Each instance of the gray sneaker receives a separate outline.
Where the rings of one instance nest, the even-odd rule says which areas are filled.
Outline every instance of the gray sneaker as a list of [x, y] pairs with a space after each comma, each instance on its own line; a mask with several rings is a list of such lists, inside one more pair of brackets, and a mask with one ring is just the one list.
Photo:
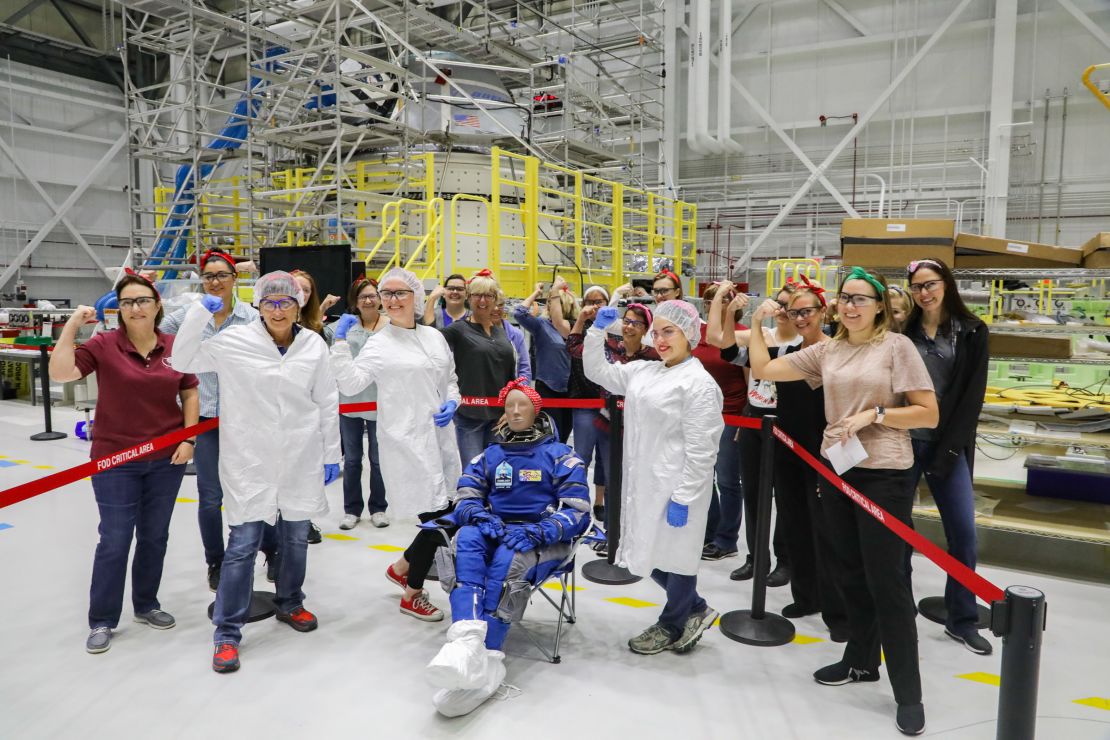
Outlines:
[[91, 630], [86, 642], [86, 649], [89, 654], [98, 654], [107, 651], [110, 647], [112, 636], [111, 628], [107, 627], [99, 627]]
[[166, 612], [156, 609], [154, 609], [148, 612], [140, 614], [136, 614], [134, 618], [135, 622], [148, 625], [155, 629], [163, 630], [173, 628], [176, 623], [174, 617]]
[[636, 653], [647, 655], [660, 653], [670, 648], [676, 640], [667, 629], [659, 624], [654, 624], [637, 636], [628, 641], [629, 649]]
[[693, 649], [705, 631], [710, 628], [719, 616], [717, 611], [707, 606], [704, 611], [692, 614], [688, 617], [682, 635], [669, 647], [677, 653], [686, 653]]

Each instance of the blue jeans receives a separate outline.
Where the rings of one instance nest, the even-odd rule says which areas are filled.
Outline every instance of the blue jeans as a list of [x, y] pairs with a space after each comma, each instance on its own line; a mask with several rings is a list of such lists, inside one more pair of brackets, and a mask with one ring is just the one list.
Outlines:
[[[225, 552], [222, 511], [223, 493], [219, 475], [220, 436], [218, 427], [198, 436], [194, 453], [198, 494], [198, 521], [206, 562], [209, 566], [222, 564]], [[277, 550], [276, 533], [273, 527], [267, 527], [260, 548], [269, 557], [273, 557]], [[207, 421], [210, 417], [202, 417], [200, 421]]]
[[[597, 425], [598, 420], [602, 418], [599, 409], [573, 409], [572, 420], [574, 449], [577, 456], [582, 459], [587, 468], [595, 461], [593, 480], [595, 485], [605, 486], [607, 482], [607, 473], [610, 451], [609, 434]], [[595, 449], [597, 454], [596, 462], [594, 458]]]
[[370, 494], [367, 509], [368, 513], [384, 512], [387, 508], [385, 485], [381, 475], [378, 448], [376, 437], [376, 421], [341, 415], [340, 420], [341, 443], [344, 460], [344, 471], [343, 486], [345, 515], [361, 516], [364, 505], [361, 481], [363, 466], [362, 458], [364, 437], [368, 439], [369, 461], [371, 465], [370, 480]]
[[[462, 467], [464, 471], [471, 460], [483, 452], [494, 440], [494, 434], [493, 430], [496, 420], [476, 419], [457, 414], [453, 418]], [[427, 454], [438, 454], [435, 450]]]
[[[265, 522], [255, 521], [231, 526], [228, 546], [223, 562], [219, 587], [217, 592], [212, 621], [216, 626], [214, 642], [231, 642], [237, 644], [241, 641], [241, 630], [248, 616], [253, 588], [253, 577], [256, 557], [261, 545], [266, 527]], [[288, 613], [303, 604], [305, 596], [301, 589], [305, 577], [307, 558], [307, 537], [310, 520], [290, 521], [279, 518], [276, 529], [281, 556], [278, 562], [275, 605], [279, 612]]]
[[173, 510], [185, 470], [185, 465], [172, 465], [169, 457], [152, 460], [138, 460], [97, 473], [91, 479], [100, 515], [99, 541], [96, 547], [91, 581], [88, 619], [90, 628], [117, 627], [122, 610], [128, 560], [133, 537], [136, 543], [131, 572], [133, 605], [136, 615], [161, 608], [157, 597], [168, 540], [168, 532]]
[[743, 513], [744, 492], [741, 481], [741, 469], [740, 446], [738, 436], [740, 427], [726, 425], [721, 435], [715, 469], [716, 489], [711, 500], [707, 523], [706, 542], [716, 544], [721, 550], [734, 551], [738, 549], [738, 539]]
[[[975, 506], [972, 479], [965, 455], [961, 453], [948, 478], [941, 478], [925, 472], [925, 478], [940, 513], [948, 548], [948, 553], [973, 570], [977, 561], [977, 539], [975, 527]], [[975, 596], [949, 575], [946, 584], [944, 599], [947, 612], [946, 628], [958, 634], [967, 629], [975, 629], [978, 618]], [[912, 480], [914, 488], [920, 479], [924, 464], [933, 459], [936, 443], [915, 438], [912, 442], [915, 461]]]
[[707, 603], [697, 592], [697, 575], [681, 575], [655, 569], [651, 572], [651, 579], [666, 590], [667, 600], [657, 622], [666, 628], [676, 638], [681, 634], [690, 615], [707, 609]]

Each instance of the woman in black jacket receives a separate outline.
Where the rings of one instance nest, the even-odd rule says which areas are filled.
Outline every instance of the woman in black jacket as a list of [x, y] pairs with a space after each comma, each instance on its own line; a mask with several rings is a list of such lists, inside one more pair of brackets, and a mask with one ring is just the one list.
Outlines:
[[[950, 554], [974, 570], [977, 555], [974, 498], [972, 478], [977, 421], [983, 404], [988, 370], [988, 331], [986, 325], [967, 308], [960, 297], [952, 271], [939, 259], [923, 259], [910, 263], [907, 272], [914, 305], [902, 331], [919, 350], [933, 382], [939, 404], [940, 420], [935, 429], [911, 430], [915, 462], [915, 482], [924, 474], [941, 516]], [[991, 644], [978, 633], [975, 596], [967, 589], [949, 576], [944, 597], [947, 614], [945, 633], [977, 654], [987, 655], [992, 652]]]

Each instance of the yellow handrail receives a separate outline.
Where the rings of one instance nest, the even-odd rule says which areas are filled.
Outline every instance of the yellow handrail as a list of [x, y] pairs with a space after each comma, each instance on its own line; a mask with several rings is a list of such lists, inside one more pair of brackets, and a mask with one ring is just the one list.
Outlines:
[[[428, 249], [427, 266], [419, 276], [423, 280], [437, 265], [439, 255], [437, 235], [443, 219], [444, 199], [437, 197], [431, 199], [428, 203], [426, 209], [432, 217], [428, 226], [428, 231], [414, 250], [412, 254], [404, 265], [404, 269], [411, 271], [419, 255], [431, 244], [435, 251]], [[398, 252], [398, 261], [400, 261], [400, 253]]]
[[[399, 202], [393, 201], [385, 204], [382, 209], [382, 219], [383, 231], [382, 235], [365, 259], [365, 263], [369, 267], [372, 259], [390, 237], [393, 234], [399, 230], [400, 222], [400, 206]], [[388, 219], [388, 214], [391, 208], [397, 212], [392, 221]]]
[[1110, 68], [1110, 63], [1104, 63], [1102, 64], [1092, 65], [1086, 68], [1082, 76], [1082, 83], [1108, 108], [1110, 108], [1110, 98], [1091, 82], [1090, 77], [1093, 72], [1098, 69]]

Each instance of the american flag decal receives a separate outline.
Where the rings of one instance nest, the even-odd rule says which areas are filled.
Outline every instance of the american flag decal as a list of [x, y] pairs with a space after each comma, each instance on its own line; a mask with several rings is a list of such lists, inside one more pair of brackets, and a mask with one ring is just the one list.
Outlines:
[[477, 116], [472, 114], [454, 114], [453, 118], [456, 123], [461, 126], [466, 126], [475, 128], [479, 127], [479, 120]]

